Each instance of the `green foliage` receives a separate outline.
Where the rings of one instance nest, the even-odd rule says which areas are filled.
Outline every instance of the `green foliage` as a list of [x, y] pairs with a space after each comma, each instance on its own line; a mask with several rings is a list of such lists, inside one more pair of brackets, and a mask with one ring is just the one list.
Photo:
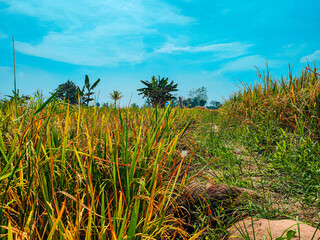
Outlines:
[[188, 99], [183, 99], [182, 102], [183, 106], [190, 108], [192, 108], [196, 106], [196, 104], [195, 106], [191, 98], [186, 98]]
[[219, 109], [222, 105], [222, 103], [218, 101], [212, 100], [209, 105], [210, 106], [205, 106], [209, 109]]
[[187, 99], [183, 100], [183, 105], [190, 108], [198, 106], [204, 106], [207, 102], [208, 98], [207, 93], [207, 89], [204, 87], [202, 87], [197, 89], [193, 89], [189, 92], [189, 96]]
[[168, 82], [168, 78], [160, 78], [160, 76], [159, 75], [157, 80], [154, 75], [151, 82], [141, 80], [141, 82], [147, 87], [138, 89], [136, 90], [140, 92], [139, 95], [143, 95], [143, 98], [145, 98], [149, 99], [152, 106], [154, 107], [158, 106], [162, 109], [164, 107], [166, 103], [174, 99], [175, 98], [171, 92], [178, 91], [177, 86], [179, 85], [174, 83], [172, 80], [169, 84]]
[[293, 239], [296, 233], [296, 230], [289, 230], [288, 232], [287, 230], [286, 237], [282, 236], [281, 237], [277, 237], [276, 240], [289, 240]]
[[178, 107], [179, 106], [179, 102], [178, 98], [174, 97], [176, 98], [174, 98], [171, 100], [171, 104], [169, 104], [173, 107]]
[[100, 81], [100, 79], [99, 79], [92, 84], [90, 83], [88, 75], [85, 75], [85, 83], [82, 89], [82, 91], [78, 86], [77, 90], [82, 99], [82, 102], [88, 106], [90, 102], [94, 100], [92, 97], [92, 95], [95, 93], [93, 92], [92, 92], [96, 86], [97, 86]]
[[69, 104], [77, 104], [78, 102], [78, 87], [73, 81], [67, 80], [68, 81], [64, 83], [59, 85], [55, 90], [54, 92], [57, 92], [56, 98], [65, 101], [69, 102]]
[[53, 99], [56, 99], [56, 97], [58, 94], [59, 90], [56, 91], [56, 92], [52, 94], [52, 96], [47, 99], [44, 103], [42, 103], [42, 99], [41, 97], [39, 98], [38, 99], [39, 106], [38, 107], [35, 111], [35, 114], [34, 112], [33, 117], [35, 116], [43, 110], [47, 105], [51, 103]]
[[[320, 179], [319, 171], [320, 151], [319, 139], [320, 139], [319, 127], [320, 119], [320, 103], [319, 99], [320, 93], [320, 78], [315, 68], [312, 70], [302, 70], [301, 74], [293, 75], [290, 69], [287, 79], [283, 77], [279, 80], [270, 78], [269, 70], [262, 73], [258, 72], [258, 77], [262, 78], [262, 83], [254, 85], [247, 85], [243, 84], [243, 89], [237, 93], [218, 110], [230, 127], [241, 129], [241, 140], [243, 145], [250, 151], [259, 154], [267, 164], [268, 171], [262, 173], [267, 176], [270, 184], [269, 188], [273, 191], [278, 192], [284, 195], [299, 198], [306, 205], [320, 207], [319, 193], [320, 189], [319, 183]], [[276, 183], [270, 179], [276, 179]]]
[[114, 99], [114, 103], [116, 106], [117, 101], [119, 101], [123, 96], [121, 92], [116, 90], [112, 90], [114, 91], [110, 93], [110, 97], [113, 101]]
[[207, 89], [204, 87], [203, 87], [196, 89], [194, 91], [194, 89], [190, 91], [189, 96], [192, 100], [194, 104], [194, 105], [199, 106], [204, 106], [206, 103], [208, 98], [207, 95]]
[[12, 91], [13, 95], [6, 95], [4, 96], [9, 97], [9, 100], [7, 101], [11, 102], [18, 101], [16, 102], [20, 104], [22, 103], [26, 103], [29, 99], [30, 101], [30, 97], [25, 95], [20, 96], [19, 91], [19, 89], [17, 89], [15, 93], [15, 91]]
[[147, 97], [146, 97], [143, 107], [149, 108], [153, 106], [152, 105], [150, 99]]
[[[0, 102], [0, 212], [0, 225], [9, 227], [0, 229], [1, 236], [18, 237], [17, 231], [31, 239], [140, 239], [189, 239], [193, 234], [193, 239], [226, 239], [228, 227], [244, 215], [268, 218], [295, 217], [296, 212], [288, 212], [288, 205], [307, 209], [304, 217], [314, 224], [320, 211], [319, 162], [320, 151], [319, 142], [319, 112], [320, 79], [315, 71], [303, 72], [301, 77], [294, 78], [290, 75], [280, 88], [274, 81], [243, 90], [228, 101], [217, 111], [204, 111], [196, 109], [180, 109], [176, 108], [154, 109], [132, 107], [123, 109], [105, 105], [101, 108], [72, 107], [52, 101], [55, 95], [45, 101], [41, 95], [30, 99], [26, 104], [19, 104], [16, 115], [13, 102]], [[196, 216], [191, 222], [184, 221], [178, 208], [185, 185], [197, 179], [212, 183], [243, 187], [257, 191], [262, 197], [258, 199], [238, 199], [227, 206], [213, 206], [204, 195], [202, 205], [187, 213]], [[295, 231], [288, 230], [278, 239], [292, 239]], [[180, 152], [188, 148], [189, 154], [182, 158]], [[285, 203], [284, 208], [276, 208], [281, 200]], [[164, 106], [153, 99], [150, 104]], [[92, 90], [98, 83], [83, 88]], [[113, 100], [122, 95], [118, 90]], [[192, 229], [187, 234], [186, 225]], [[152, 82], [147, 85], [152, 90]], [[60, 88], [67, 87], [61, 83]], [[160, 77], [153, 82], [161, 81]]]
[[139, 105], [135, 103], [132, 103], [131, 106], [131, 108], [138, 109], [139, 109]]
[[[21, 232], [28, 239], [139, 239], [143, 236], [150, 239], [160, 239], [177, 238], [188, 239], [190, 236], [183, 228], [176, 209], [178, 197], [183, 188], [183, 184], [177, 181], [181, 175], [186, 178], [185, 170], [188, 159], [182, 159], [179, 153], [178, 144], [179, 140], [188, 136], [188, 126], [194, 117], [192, 113], [182, 112], [177, 109], [145, 109], [88, 108], [81, 106], [74, 108], [49, 99], [45, 101], [32, 98], [27, 105], [18, 105], [18, 119], [13, 118], [14, 113], [13, 102], [0, 107], [0, 190], [0, 225], [5, 226], [12, 225], [12, 236]], [[10, 229], [0, 228], [1, 237], [8, 233]]]
[[290, 132], [299, 136], [308, 136], [309, 134], [315, 139], [320, 139], [320, 134], [318, 130], [318, 125], [320, 121], [320, 79], [315, 67], [314, 71], [302, 70], [301, 74], [293, 76], [291, 69], [285, 79], [282, 75], [280, 80], [271, 78], [268, 70], [262, 73], [258, 72], [257, 75], [262, 83], [254, 85], [243, 84], [243, 90], [237, 93], [227, 102], [222, 110], [232, 120], [242, 120], [246, 119], [247, 124], [254, 123], [265, 123], [265, 117], [267, 117], [277, 125], [274, 127], [280, 127]]
[[55, 90], [55, 92], [58, 92], [56, 98], [65, 101], [69, 102], [69, 104], [78, 104], [79, 102], [79, 96], [81, 101], [82, 102], [88, 106], [91, 101], [95, 99], [92, 98], [94, 88], [97, 86], [100, 81], [100, 78], [91, 85], [88, 75], [85, 75], [85, 83], [82, 89], [81, 89], [72, 81], [68, 80], [64, 83], [59, 85]]

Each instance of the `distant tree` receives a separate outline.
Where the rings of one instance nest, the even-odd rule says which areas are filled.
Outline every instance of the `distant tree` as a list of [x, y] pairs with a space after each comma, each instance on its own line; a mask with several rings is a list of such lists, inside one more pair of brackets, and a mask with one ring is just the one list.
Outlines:
[[57, 99], [61, 99], [62, 100], [67, 101], [71, 104], [77, 104], [78, 102], [78, 91], [79, 87], [73, 82], [69, 80], [66, 80], [68, 81], [64, 83], [59, 85], [54, 91], [54, 92], [58, 91], [57, 95]]
[[194, 89], [196, 90], [193, 89], [190, 91], [189, 96], [192, 100], [195, 106], [204, 106], [207, 102], [208, 97], [207, 94], [207, 89], [204, 87], [200, 87], [202, 88]]
[[171, 106], [174, 107], [178, 107], [179, 105], [179, 101], [177, 97], [174, 97], [171, 101]]
[[113, 101], [114, 99], [114, 103], [116, 106], [117, 101], [121, 99], [123, 96], [121, 92], [116, 90], [112, 90], [114, 91], [110, 93], [110, 97]]
[[182, 97], [182, 103], [184, 107], [190, 108], [195, 107], [193, 102], [191, 98], [188, 98], [186, 99]]
[[82, 102], [88, 106], [90, 101], [95, 100], [90, 96], [94, 94], [93, 89], [97, 86], [100, 81], [100, 78], [91, 85], [89, 79], [88, 75], [85, 75], [85, 83], [82, 89], [82, 91], [79, 87], [77, 90], [78, 90], [78, 94], [81, 96], [82, 100]]
[[221, 102], [213, 100], [212, 100], [209, 105], [209, 106], [206, 107], [209, 109], [217, 109], [221, 107], [222, 106]]
[[139, 108], [139, 105], [135, 103], [132, 103], [131, 106], [131, 108], [135, 109]]
[[108, 103], [103, 103], [102, 106], [103, 107], [109, 108], [110, 106], [110, 104]]
[[192, 89], [189, 93], [189, 97], [186, 99], [185, 99], [182, 101], [184, 106], [189, 107], [204, 106], [207, 102], [208, 97], [207, 94], [207, 89], [204, 87], [203, 87], [196, 89]]
[[19, 91], [19, 89], [17, 89], [15, 93], [15, 91], [12, 91], [13, 95], [6, 95], [4, 96], [9, 97], [9, 101], [8, 99], [9, 102], [14, 102], [14, 100], [15, 100], [20, 103], [24, 103], [29, 100], [30, 100], [30, 97], [26, 95], [24, 95], [20, 96]]
[[147, 87], [138, 89], [136, 90], [140, 92], [139, 95], [143, 95], [143, 98], [147, 98], [151, 101], [150, 102], [153, 107], [158, 106], [162, 108], [164, 107], [167, 102], [174, 99], [175, 98], [171, 92], [178, 91], [177, 86], [179, 85], [174, 83], [172, 80], [169, 84], [168, 82], [168, 78], [160, 78], [160, 76], [159, 75], [157, 80], [154, 75], [151, 82], [141, 80], [141, 82]]
[[144, 101], [143, 107], [149, 108], [153, 106], [152, 105], [150, 100], [148, 97], [145, 99], [145, 103]]

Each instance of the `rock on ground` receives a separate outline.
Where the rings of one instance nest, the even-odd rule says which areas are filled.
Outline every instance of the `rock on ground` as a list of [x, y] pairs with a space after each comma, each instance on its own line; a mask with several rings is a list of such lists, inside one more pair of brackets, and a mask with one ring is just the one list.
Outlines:
[[209, 183], [205, 184], [206, 183], [200, 183], [195, 181], [188, 185], [181, 199], [184, 205], [197, 207], [201, 205], [200, 200], [205, 198], [210, 201], [212, 206], [217, 205], [215, 204], [222, 205], [228, 205], [232, 202], [239, 200], [242, 198], [257, 198], [260, 196], [253, 191], [247, 189], [219, 184], [214, 185]]
[[[250, 239], [254, 239], [253, 234], [254, 229], [255, 239], [258, 240], [262, 240], [264, 235], [266, 240], [276, 239], [281, 236], [286, 237], [288, 230], [293, 230], [297, 232], [292, 239], [311, 240], [313, 235], [317, 229], [304, 223], [299, 223], [300, 231], [300, 239], [299, 237], [297, 221], [291, 220], [278, 220], [256, 219], [253, 222], [253, 228], [252, 225], [252, 221], [250, 217], [235, 224], [238, 227], [233, 226], [228, 229], [230, 234], [228, 239], [233, 240], [242, 240], [248, 238], [244, 238], [246, 231]], [[320, 231], [319, 229], [313, 239], [316, 240], [320, 240]], [[269, 237], [271, 233], [272, 238]], [[236, 236], [243, 236], [241, 237], [234, 237]], [[241, 230], [242, 234], [238, 231]]]

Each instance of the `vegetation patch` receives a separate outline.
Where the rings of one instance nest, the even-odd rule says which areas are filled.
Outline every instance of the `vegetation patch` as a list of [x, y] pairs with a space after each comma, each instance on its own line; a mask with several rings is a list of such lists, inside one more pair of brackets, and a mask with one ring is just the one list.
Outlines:
[[[320, 79], [316, 69], [305, 69], [301, 74], [277, 80], [271, 78], [267, 72], [261, 74], [261, 84], [246, 87], [232, 97], [218, 110], [173, 107], [166, 103], [173, 98], [171, 94], [160, 100], [158, 94], [161, 90], [161, 84], [168, 86], [168, 79], [152, 79], [141, 92], [150, 99], [154, 108], [140, 107], [122, 108], [115, 103], [122, 97], [121, 92], [115, 91], [111, 94], [115, 102], [113, 106], [89, 106], [91, 90], [99, 83], [98, 79], [92, 86], [86, 76], [87, 93], [73, 105], [57, 97], [62, 86], [46, 101], [39, 93], [27, 99], [14, 96], [10, 101], [0, 100], [0, 233], [2, 238], [39, 239], [217, 239], [228, 238], [232, 226], [248, 216], [251, 220], [250, 234], [241, 234], [242, 239], [249, 239], [255, 221], [287, 219], [295, 219], [312, 225], [316, 233], [311, 236], [318, 236], [320, 204], [319, 127], [319, 109]], [[291, 239], [298, 230], [284, 231], [281, 239]], [[172, 89], [177, 87], [170, 82]], [[75, 92], [80, 90], [73, 87]]]

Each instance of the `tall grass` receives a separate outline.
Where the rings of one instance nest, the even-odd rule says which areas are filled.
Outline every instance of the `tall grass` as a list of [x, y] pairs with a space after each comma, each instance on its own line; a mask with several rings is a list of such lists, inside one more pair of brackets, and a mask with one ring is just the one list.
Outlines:
[[258, 72], [258, 76], [260, 83], [253, 85], [243, 84], [243, 89], [230, 98], [219, 111], [226, 120], [227, 124], [241, 128], [242, 143], [249, 149], [254, 151], [265, 157], [264, 168], [264, 174], [269, 177], [269, 181], [270, 187], [273, 191], [280, 192], [288, 196], [294, 196], [302, 200], [302, 202], [308, 206], [320, 207], [320, 188], [319, 184], [320, 180], [319, 170], [320, 150], [319, 146], [320, 134], [319, 128], [320, 120], [320, 77], [315, 67], [311, 69], [309, 65], [300, 72], [293, 76], [291, 68], [286, 78], [282, 76], [280, 79], [272, 79], [268, 70], [262, 72]]
[[315, 67], [311, 70], [309, 67], [301, 70], [301, 74], [292, 75], [292, 70], [289, 66], [289, 72], [286, 78], [282, 75], [280, 79], [272, 79], [268, 69], [262, 73], [258, 70], [257, 76], [260, 83], [254, 85], [250, 84], [243, 84], [243, 89], [231, 97], [230, 101], [226, 102], [221, 110], [221, 112], [226, 114], [229, 118], [242, 121], [254, 127], [258, 123], [265, 122], [269, 122], [300, 136], [309, 136], [316, 140], [320, 140], [320, 133], [318, 129], [320, 121], [320, 78]]
[[127, 109], [72, 106], [62, 102], [52, 102], [35, 114], [44, 101], [40, 98], [33, 98], [26, 104], [19, 104], [17, 118], [11, 102], [1, 102], [0, 115], [0, 229], [2, 237], [16, 236], [28, 239], [149, 239], [186, 238], [190, 236], [182, 227], [184, 223], [178, 217], [176, 200], [184, 184], [181, 178], [186, 179], [188, 159], [180, 155], [180, 147], [194, 118], [192, 114], [168, 107], [164, 109]]

